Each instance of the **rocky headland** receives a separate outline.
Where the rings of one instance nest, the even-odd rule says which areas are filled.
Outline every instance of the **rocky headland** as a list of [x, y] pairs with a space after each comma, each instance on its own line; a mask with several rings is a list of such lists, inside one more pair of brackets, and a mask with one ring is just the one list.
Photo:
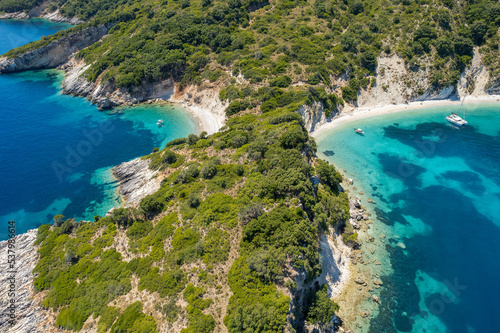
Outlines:
[[[0, 73], [9, 73], [21, 71], [58, 67], [66, 72], [63, 87], [63, 93], [85, 97], [101, 109], [107, 109], [122, 105], [134, 105], [145, 102], [169, 101], [180, 104], [198, 118], [202, 128], [210, 134], [218, 131], [224, 123], [226, 103], [220, 101], [218, 97], [220, 86], [206, 82], [199, 87], [189, 86], [182, 89], [170, 79], [154, 83], [145, 83], [130, 90], [117, 87], [113, 84], [87, 81], [83, 75], [90, 65], [73, 57], [76, 53], [106, 36], [111, 27], [100, 26], [87, 28], [12, 59], [0, 58]], [[456, 101], [467, 96], [482, 97], [500, 94], [500, 86], [490, 81], [488, 73], [482, 64], [481, 57], [476, 48], [471, 66], [464, 71], [457, 85], [433, 89], [429, 82], [429, 72], [425, 70], [410, 71], [402, 58], [396, 55], [379, 57], [375, 85], [360, 92], [356, 103], [339, 107], [333, 114], [327, 116], [322, 104], [318, 102], [300, 107], [298, 111], [304, 119], [306, 128], [316, 136], [325, 125], [342, 116], [363, 112], [364, 115], [373, 114], [375, 110], [400, 109], [412, 101], [417, 106], [424, 101]], [[381, 286], [382, 281], [375, 279], [369, 281], [352, 263], [363, 263], [362, 253], [346, 247], [336, 231], [332, 231], [330, 237], [322, 236], [320, 244], [323, 258], [324, 272], [318, 279], [318, 283], [327, 283], [332, 297], [338, 298], [341, 307], [348, 302], [354, 310], [352, 299], [347, 299], [345, 295], [352, 295], [352, 290], [356, 291], [356, 303], [367, 297], [372, 297], [375, 302], [379, 302], [378, 296], [367, 294]], [[18, 274], [18, 324], [14, 327], [21, 332], [44, 332], [50, 315], [40, 304], [34, 292], [32, 271], [37, 261], [35, 245], [36, 229], [16, 237], [19, 268]], [[159, 189], [161, 180], [157, 176], [158, 172], [149, 168], [150, 160], [138, 158], [121, 164], [113, 169], [113, 173], [120, 183], [119, 191], [123, 198], [124, 206], [137, 206], [141, 199]], [[367, 226], [367, 216], [359, 201], [351, 198], [351, 218], [348, 223], [356, 230]], [[338, 93], [348, 82], [341, 77], [335, 79], [331, 90]], [[6, 240], [0, 243], [0, 265], [6, 262]], [[422, 93], [413, 88], [400, 83], [410, 80], [425, 88]], [[29, 18], [29, 13], [12, 13], [0, 18]], [[6, 299], [8, 282], [2, 281], [0, 292], [2, 301]], [[7, 332], [5, 315], [0, 315], [0, 332]], [[51, 13], [49, 19], [65, 21], [58, 13]], [[0, 266], [2, 279], [6, 279], [5, 268]], [[346, 314], [347, 319], [358, 314]]]
[[119, 191], [122, 197], [122, 201], [125, 207], [137, 206], [140, 202], [141, 199], [148, 195], [156, 192], [160, 187], [161, 180], [155, 177], [158, 173], [158, 171], [154, 171], [149, 168], [151, 160], [145, 159], [137, 158], [131, 161], [123, 163], [113, 168], [113, 174], [119, 181]]
[[46, 45], [32, 51], [26, 52], [18, 56], [12, 58], [4, 57], [0, 58], [0, 73], [11, 73], [32, 70], [54, 68], [67, 62], [71, 56], [80, 50], [85, 48], [98, 41], [107, 34], [111, 26], [109, 25], [103, 25], [95, 27], [89, 27], [63, 37]]
[[58, 9], [51, 12], [48, 7], [50, 3], [46, 1], [28, 11], [20, 11], [8, 13], [4, 13], [0, 14], [0, 19], [15, 19], [26, 20], [32, 18], [44, 18], [54, 22], [67, 23], [72, 25], [76, 25], [85, 22], [75, 17], [65, 17], [60, 14]]

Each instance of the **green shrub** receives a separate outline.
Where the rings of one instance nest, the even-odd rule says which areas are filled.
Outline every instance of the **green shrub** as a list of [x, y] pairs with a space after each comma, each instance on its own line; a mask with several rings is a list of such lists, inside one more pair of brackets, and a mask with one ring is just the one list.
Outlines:
[[157, 333], [155, 320], [152, 316], [146, 315], [142, 313], [142, 303], [138, 301], [130, 305], [129, 305], [116, 321], [111, 328], [111, 332], [120, 333], [132, 332], [153, 333]]
[[197, 165], [193, 164], [191, 164], [186, 168], [182, 170], [181, 171], [177, 176], [177, 180], [175, 180], [179, 183], [188, 183], [194, 181], [198, 176], [200, 171], [199, 170]]
[[217, 70], [211, 72], [209, 76], [209, 80], [212, 82], [216, 81], [218, 79], [225, 74], [224, 73], [222, 70], [218, 69], [215, 69]]
[[150, 221], [146, 221], [136, 220], [128, 229], [126, 233], [127, 237], [129, 237], [129, 239], [136, 240], [143, 237], [147, 236], [153, 228], [152, 224]]
[[195, 145], [199, 139], [199, 137], [197, 135], [193, 134], [189, 134], [188, 139], [187, 141], [190, 146]]
[[118, 308], [107, 306], [102, 310], [100, 318], [98, 324], [97, 329], [99, 333], [104, 333], [108, 331], [111, 327], [120, 313], [120, 311]]
[[181, 145], [186, 143], [187, 142], [187, 138], [178, 138], [180, 139], [175, 139], [167, 143], [166, 147], [169, 147]]
[[325, 283], [314, 295], [310, 306], [307, 311], [307, 321], [313, 324], [317, 324], [321, 326], [321, 327], [325, 327], [330, 324], [331, 321], [335, 314], [335, 312], [339, 310], [339, 306], [332, 300], [330, 298], [328, 294], [328, 287]]
[[296, 125], [292, 125], [280, 138], [279, 140], [281, 145], [282, 146], [287, 149], [291, 149], [301, 147], [305, 142], [307, 139], [307, 135], [306, 135], [301, 127]]
[[247, 143], [247, 137], [243, 135], [239, 134], [236, 134], [231, 140], [231, 144], [234, 148], [238, 148], [242, 146]]
[[161, 312], [165, 318], [168, 322], [172, 323], [176, 321], [182, 309], [180, 306], [176, 305], [176, 298], [174, 297], [169, 297], [167, 301], [167, 302], [162, 305], [161, 306], [158, 302], [155, 308], [156, 310]]
[[212, 228], [205, 237], [203, 241], [203, 261], [207, 264], [213, 264], [226, 261], [228, 259], [230, 247], [229, 234], [223, 230], [219, 229]]
[[249, 108], [250, 107], [250, 103], [246, 100], [237, 100], [230, 103], [230, 105], [226, 108], [225, 112], [227, 116], [230, 116], [235, 114], [241, 111], [243, 111]]
[[216, 158], [215, 158], [204, 164], [202, 168], [201, 169], [201, 176], [205, 179], [212, 179], [217, 173], [217, 166], [220, 165], [220, 159]]
[[156, 194], [152, 194], [147, 196], [142, 199], [141, 200], [139, 205], [142, 211], [147, 215], [152, 215], [157, 214], [161, 212], [165, 206], [165, 200], [160, 196]]
[[166, 150], [164, 153], [164, 162], [170, 165], [171, 164], [175, 163], [177, 160], [177, 154], [169, 150]]
[[186, 278], [185, 273], [181, 270], [170, 270], [164, 273], [160, 274], [157, 272], [159, 271], [158, 267], [153, 267], [145, 276], [141, 278], [139, 285], [139, 290], [147, 289], [151, 292], [158, 292], [161, 297], [172, 296], [176, 295], [183, 290], [186, 283]]
[[281, 76], [271, 80], [269, 82], [271, 87], [276, 87], [285, 88], [289, 86], [291, 84], [292, 80], [290, 77], [285, 75], [286, 76]]
[[316, 171], [318, 176], [321, 184], [326, 185], [333, 193], [338, 194], [339, 190], [339, 184], [342, 180], [342, 176], [340, 174], [333, 165], [330, 165], [325, 161], [317, 159]]
[[267, 101], [266, 101], [262, 104], [260, 108], [262, 113], [265, 113], [274, 110], [276, 107], [277, 103], [275, 99], [271, 99]]

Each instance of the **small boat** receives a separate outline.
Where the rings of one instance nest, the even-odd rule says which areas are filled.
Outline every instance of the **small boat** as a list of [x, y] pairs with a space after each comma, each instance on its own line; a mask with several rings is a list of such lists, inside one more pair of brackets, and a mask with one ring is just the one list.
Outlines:
[[[446, 120], [452, 124], [457, 126], [460, 127], [467, 125], [468, 125], [468, 123], [465, 119], [465, 109], [464, 112], [464, 117], [462, 118], [456, 113], [452, 112], [451, 115], [447, 116], [446, 115]], [[462, 110], [463, 106], [464, 103], [467, 96], [464, 96], [460, 106], [459, 112]]]
[[161, 119], [159, 119], [156, 124], [157, 125], [161, 127], [162, 126], [163, 126], [164, 121]]
[[452, 112], [452, 114], [448, 116], [446, 116], [446, 120], [454, 125], [461, 127], [467, 125], [468, 123], [468, 122], [459, 116], [457, 114]]
[[359, 128], [354, 130], [356, 131], [355, 132], [359, 134], [364, 134], [363, 130]]

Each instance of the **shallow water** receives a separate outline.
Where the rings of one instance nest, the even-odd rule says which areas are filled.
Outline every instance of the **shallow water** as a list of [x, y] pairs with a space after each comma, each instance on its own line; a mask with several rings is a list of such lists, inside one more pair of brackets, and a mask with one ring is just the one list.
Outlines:
[[[61, 95], [62, 71], [46, 70], [0, 76], [0, 161], [0, 223], [15, 219], [19, 233], [51, 221], [54, 215], [61, 213], [67, 217], [92, 220], [95, 215], [103, 215], [111, 208], [119, 204], [116, 182], [111, 173], [111, 168], [120, 163], [150, 153], [154, 147], [162, 147], [169, 141], [198, 131], [196, 122], [180, 108], [153, 106], [142, 106], [118, 109], [111, 112], [101, 112], [84, 98]], [[36, 20], [36, 29], [31, 21], [8, 21], [0, 21], [0, 52], [6, 52], [5, 46], [13, 40], [12, 45], [18, 46], [69, 25], [54, 24], [44, 20]], [[0, 239], [6, 239], [6, 225], [0, 229]], [[156, 125], [157, 119], [163, 119], [166, 124], [161, 128]]]
[[[356, 186], [364, 191], [363, 201], [376, 215], [376, 220], [367, 233], [379, 241], [381, 233], [386, 235], [385, 242], [378, 245], [383, 249], [372, 254], [365, 253], [366, 258], [380, 260], [384, 265], [370, 267], [370, 271], [379, 273], [384, 284], [379, 293], [382, 303], [378, 308], [370, 301], [364, 307], [373, 314], [369, 321], [362, 321], [362, 332], [500, 332], [500, 323], [495, 316], [500, 308], [497, 301], [500, 294], [500, 287], [496, 281], [500, 275], [500, 176], [500, 105], [464, 105], [470, 126], [458, 130], [443, 119], [451, 110], [456, 111], [458, 107], [445, 107], [416, 110], [366, 119], [342, 125], [317, 139], [321, 157], [331, 161], [340, 169], [348, 170], [347, 177], [353, 178]], [[366, 134], [362, 136], [355, 134], [353, 128], [362, 127]], [[368, 197], [376, 201], [375, 205], [366, 202]]]

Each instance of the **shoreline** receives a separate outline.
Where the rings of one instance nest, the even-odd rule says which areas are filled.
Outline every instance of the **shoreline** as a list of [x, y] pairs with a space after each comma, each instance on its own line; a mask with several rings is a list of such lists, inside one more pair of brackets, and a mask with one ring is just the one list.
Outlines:
[[[399, 235], [391, 234], [380, 225], [373, 211], [377, 205], [368, 203], [367, 200], [370, 196], [363, 186], [363, 184], [351, 174], [349, 165], [340, 165], [329, 160], [342, 175], [344, 180], [342, 184], [350, 199], [359, 196], [362, 202], [371, 214], [370, 222], [362, 225], [358, 232], [362, 245], [359, 252], [363, 257], [365, 261], [364, 265], [354, 263], [350, 265], [351, 274], [340, 295], [333, 299], [342, 307], [339, 315], [347, 324], [347, 329], [351, 329], [357, 332], [367, 332], [371, 319], [378, 314], [381, 303], [374, 301], [373, 294], [378, 296], [384, 301], [380, 295], [380, 290], [385, 287], [381, 284], [376, 286], [369, 282], [379, 278], [392, 270], [391, 264], [386, 262], [387, 254], [384, 250], [385, 240], [392, 238], [399, 239]], [[461, 100], [430, 100], [432, 101], [413, 102], [408, 104], [390, 105], [379, 107], [363, 107], [349, 110], [333, 118], [325, 124], [320, 125], [317, 129], [309, 134], [317, 140], [318, 144], [336, 129], [345, 127], [350, 122], [372, 117], [376, 117], [408, 111], [435, 107], [460, 106]], [[467, 96], [463, 106], [500, 104], [500, 95], [477, 96]], [[368, 285], [363, 285], [356, 281], [357, 276], [362, 276]], [[344, 181], [349, 178], [355, 179], [355, 186]], [[322, 153], [318, 152], [318, 157], [328, 160]], [[374, 240], [367, 240], [372, 236]]]
[[53, 12], [45, 12], [46, 8], [41, 8], [38, 6], [27, 12], [23, 11], [11, 12], [4, 12], [0, 13], [0, 20], [19, 20], [26, 21], [32, 19], [45, 19], [52, 22], [59, 23], [64, 23], [69, 24], [74, 26], [86, 22], [81, 20], [76, 17], [69, 18], [63, 16], [59, 14], [59, 9], [57, 9]]
[[169, 100], [165, 101], [173, 106], [177, 106], [182, 108], [188, 115], [195, 119], [197, 129], [200, 133], [204, 131], [209, 135], [217, 133], [224, 124], [224, 118], [221, 119], [220, 115], [210, 111], [205, 108], [201, 106], [194, 105], [193, 103], [188, 102], [168, 101]]
[[[339, 125], [353, 121], [389, 114], [404, 112], [419, 109], [443, 106], [461, 105], [463, 99], [457, 100], [444, 99], [446, 100], [431, 100], [412, 102], [405, 104], [396, 104], [383, 106], [367, 107], [360, 107], [352, 109], [335, 117], [331, 118], [329, 122], [320, 125], [309, 134], [316, 139], [317, 139]], [[500, 95], [482, 95], [480, 96], [467, 96], [464, 105], [473, 104], [483, 104], [500, 102]]]

